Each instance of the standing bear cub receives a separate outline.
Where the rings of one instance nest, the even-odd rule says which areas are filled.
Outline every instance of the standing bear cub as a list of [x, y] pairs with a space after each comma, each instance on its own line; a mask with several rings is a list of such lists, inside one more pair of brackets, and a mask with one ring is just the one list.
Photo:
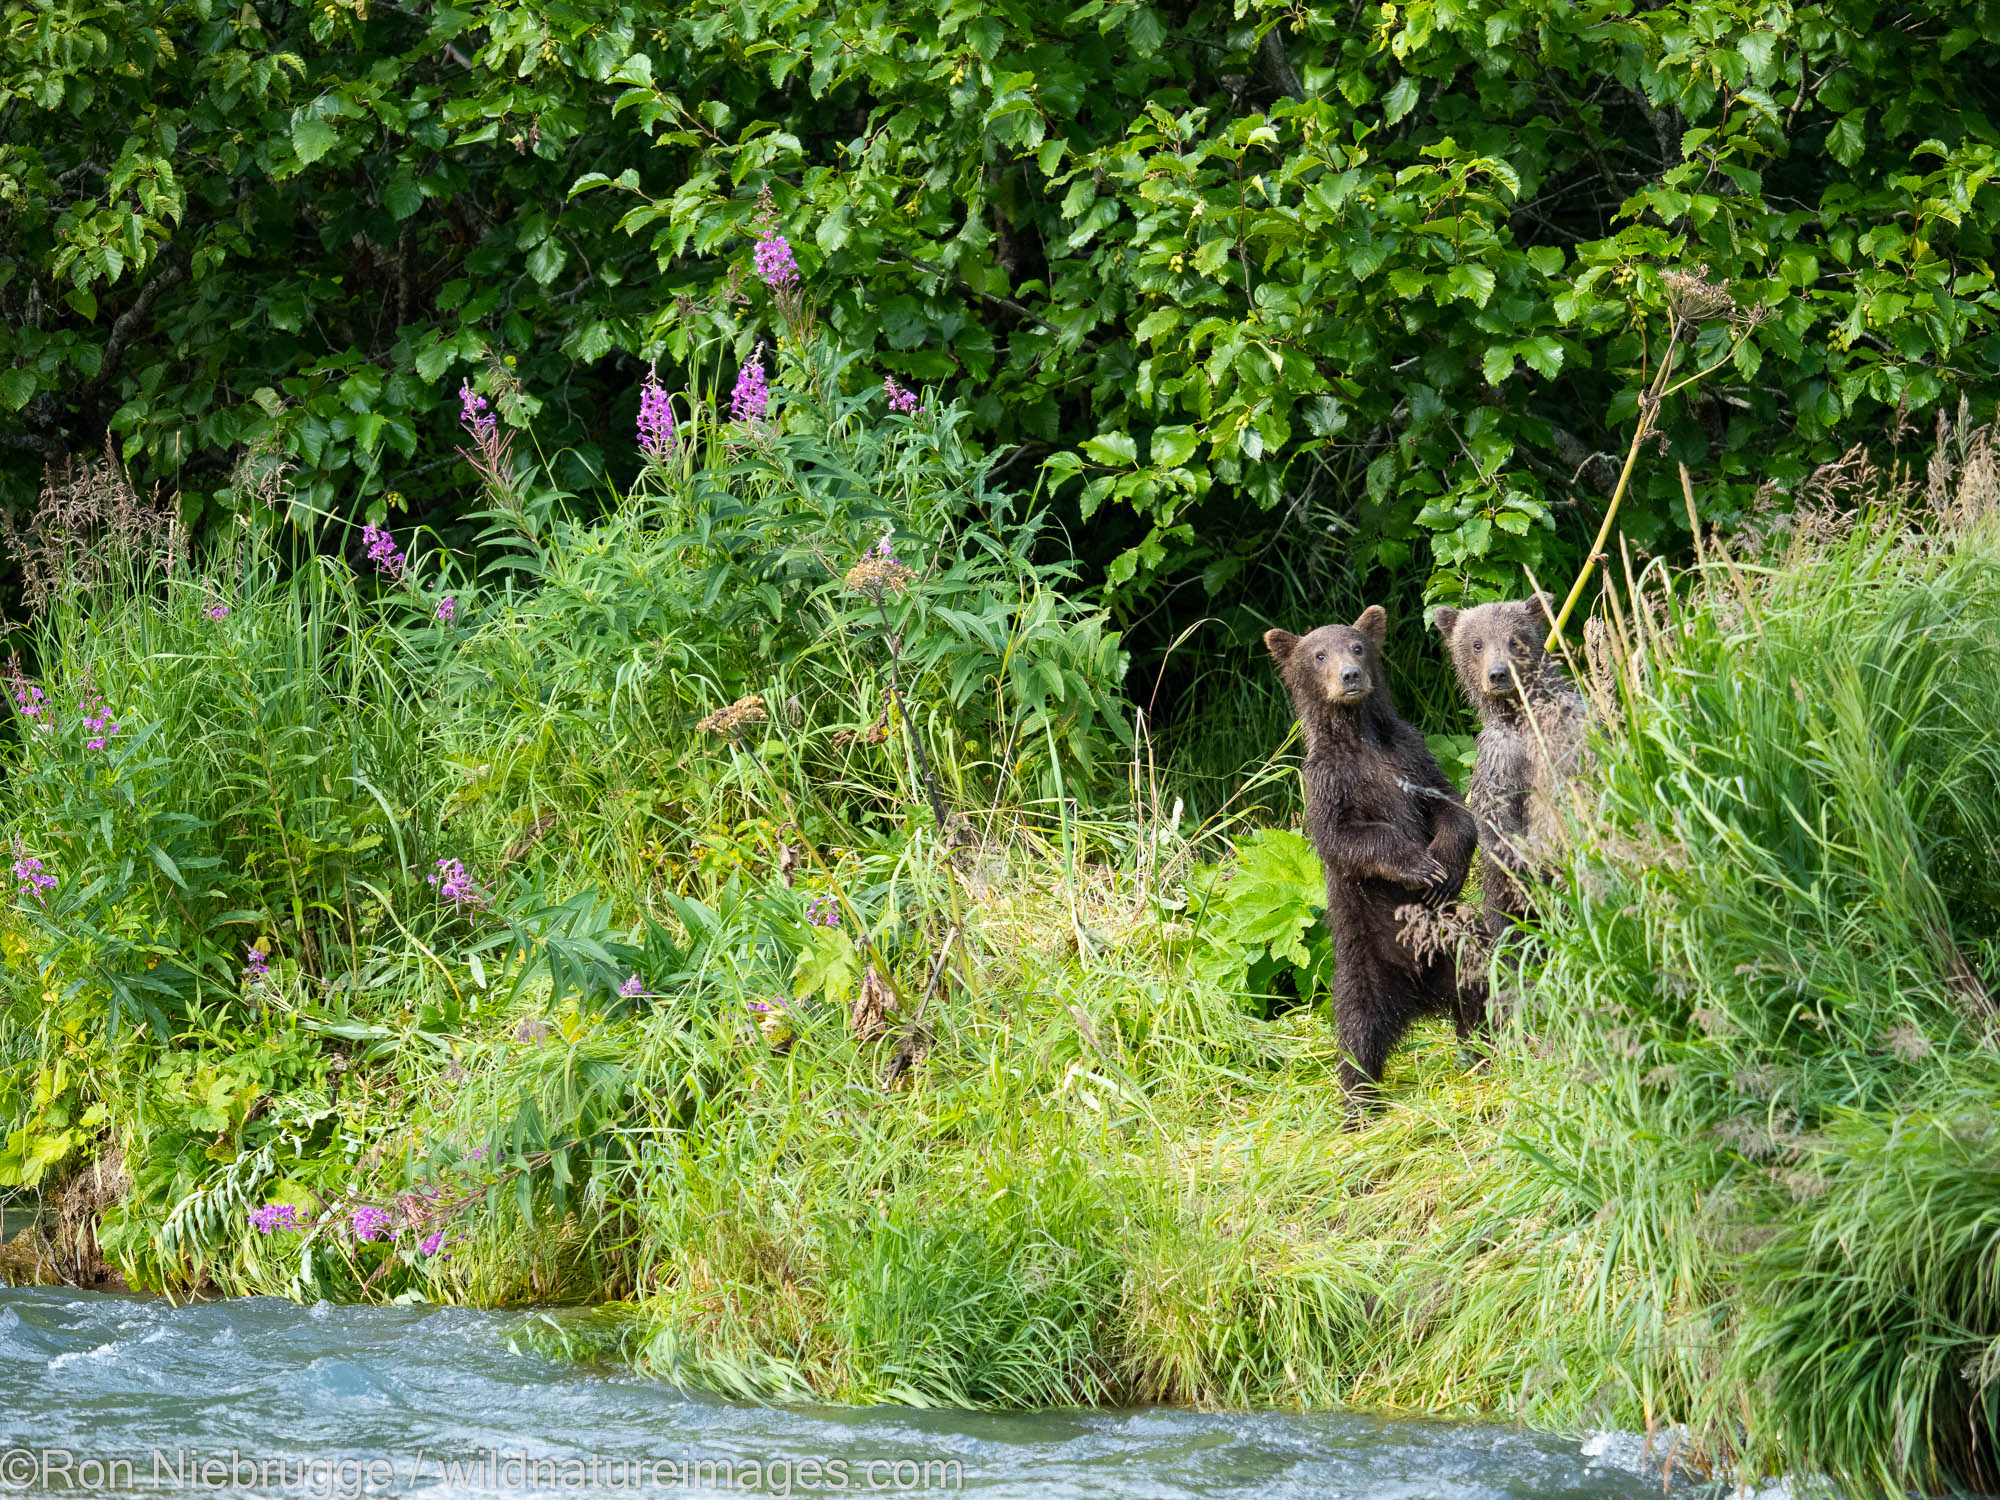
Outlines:
[[1486, 931], [1495, 938], [1532, 910], [1523, 881], [1544, 873], [1560, 836], [1558, 797], [1576, 773], [1588, 722], [1584, 700], [1544, 648], [1549, 596], [1542, 594], [1527, 600], [1485, 604], [1463, 611], [1441, 606], [1433, 615], [1463, 691], [1482, 721], [1468, 802], [1478, 822]]
[[1387, 623], [1383, 608], [1371, 605], [1352, 626], [1326, 625], [1300, 636], [1274, 628], [1264, 638], [1291, 696], [1305, 739], [1306, 826], [1325, 869], [1328, 919], [1335, 946], [1334, 1011], [1343, 1058], [1339, 1076], [1351, 1099], [1365, 1099], [1379, 1081], [1388, 1054], [1414, 1019], [1424, 1014], [1450, 1013], [1463, 1039], [1484, 1021], [1484, 983], [1461, 983], [1449, 952], [1418, 957], [1399, 937], [1398, 908], [1420, 901], [1439, 906], [1455, 897], [1465, 880], [1478, 837], [1474, 820], [1417, 731], [1398, 715], [1386, 685], [1380, 651]]

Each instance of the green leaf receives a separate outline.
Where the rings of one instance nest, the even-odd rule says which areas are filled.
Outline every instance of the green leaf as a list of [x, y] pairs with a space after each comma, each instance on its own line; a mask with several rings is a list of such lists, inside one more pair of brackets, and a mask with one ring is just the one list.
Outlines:
[[1865, 126], [1867, 110], [1861, 107], [1842, 116], [1829, 133], [1827, 140], [1827, 149], [1843, 166], [1852, 167], [1860, 161], [1866, 145]]
[[319, 117], [301, 114], [294, 121], [292, 132], [292, 144], [299, 161], [305, 165], [311, 165], [325, 156], [338, 143], [338, 137], [331, 125]]
[[1422, 273], [1408, 267], [1396, 267], [1389, 272], [1389, 282], [1398, 296], [1407, 299], [1415, 299], [1423, 297], [1428, 289], [1428, 281]]
[[148, 854], [153, 861], [177, 888], [185, 891], [187, 887], [186, 882], [175, 862], [159, 844], [151, 842], [148, 846]]
[[1409, 114], [1419, 100], [1419, 81], [1414, 77], [1405, 73], [1390, 89], [1383, 99], [1384, 116], [1387, 123], [1393, 125]]
[[1157, 54], [1165, 39], [1165, 28], [1155, 10], [1149, 5], [1140, 5], [1131, 12], [1127, 27], [1127, 37], [1134, 53], [1141, 58], [1149, 58]]
[[1456, 265], [1446, 274], [1445, 283], [1452, 295], [1471, 301], [1483, 309], [1492, 295], [1495, 285], [1495, 272], [1483, 265]]
[[616, 346], [611, 325], [603, 321], [597, 321], [585, 326], [575, 338], [572, 352], [579, 361], [586, 364], [593, 363], [602, 358]]
[[1532, 338], [1519, 341], [1514, 347], [1516, 353], [1544, 378], [1554, 378], [1561, 370], [1564, 359], [1564, 349], [1560, 340], [1550, 335], [1539, 335]]
[[834, 1004], [844, 1003], [859, 983], [862, 970], [861, 956], [844, 929], [816, 927], [810, 928], [806, 945], [796, 959], [792, 985], [794, 995], [803, 998], [819, 995]]
[[555, 279], [568, 259], [567, 251], [553, 235], [544, 239], [530, 250], [526, 259], [526, 266], [529, 273], [538, 283], [547, 284]]
[[1065, 450], [1052, 455], [1042, 464], [1043, 472], [1050, 476], [1051, 481], [1057, 483], [1075, 476], [1082, 471], [1083, 464], [1078, 455], [1073, 452]]
[[0, 402], [4, 402], [10, 410], [20, 410], [36, 394], [37, 382], [33, 371], [18, 366], [0, 369]]
[[1102, 465], [1131, 465], [1137, 462], [1137, 442], [1129, 433], [1120, 431], [1101, 434], [1085, 440], [1081, 446], [1086, 454]]
[[1154, 430], [1151, 443], [1151, 461], [1156, 465], [1167, 467], [1178, 467], [1185, 464], [1197, 450], [1200, 440], [1195, 428], [1187, 426], [1162, 426]]
[[382, 201], [397, 221], [406, 220], [416, 213], [421, 206], [423, 197], [412, 170], [406, 165], [392, 176], [383, 189]]
[[650, 86], [654, 80], [650, 57], [643, 53], [632, 53], [611, 74], [607, 82], [631, 84], [640, 87]]
[[628, 191], [636, 190], [640, 184], [636, 169], [626, 168], [614, 178], [602, 172], [590, 172], [578, 177], [569, 189], [568, 196], [572, 198], [598, 187], [615, 186]]

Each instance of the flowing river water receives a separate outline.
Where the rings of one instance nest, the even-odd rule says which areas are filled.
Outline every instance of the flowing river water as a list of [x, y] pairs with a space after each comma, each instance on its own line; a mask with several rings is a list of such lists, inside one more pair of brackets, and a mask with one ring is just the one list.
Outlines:
[[1415, 1500], [1419, 1497], [1659, 1497], [1659, 1475], [1646, 1476], [1638, 1438], [1614, 1433], [1579, 1442], [1498, 1425], [1382, 1419], [1349, 1414], [1205, 1414], [1174, 1410], [1000, 1413], [894, 1408], [765, 1407], [687, 1396], [656, 1382], [543, 1357], [522, 1347], [530, 1314], [420, 1306], [298, 1306], [268, 1297], [173, 1306], [163, 1300], [50, 1287], [0, 1291], [0, 1493], [37, 1495], [562, 1496], [733, 1494], [969, 1494], [1040, 1499], [1247, 1496]]

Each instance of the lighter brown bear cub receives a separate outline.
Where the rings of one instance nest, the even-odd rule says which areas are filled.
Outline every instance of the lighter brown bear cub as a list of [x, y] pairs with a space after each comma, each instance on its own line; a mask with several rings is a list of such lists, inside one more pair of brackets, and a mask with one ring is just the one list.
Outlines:
[[1474, 819], [1417, 731], [1399, 717], [1385, 682], [1380, 652], [1387, 624], [1383, 608], [1371, 605], [1352, 626], [1324, 625], [1301, 637], [1276, 628], [1265, 634], [1305, 735], [1306, 826], [1325, 869], [1328, 923], [1335, 943], [1334, 1011], [1343, 1058], [1339, 1075], [1351, 1099], [1371, 1095], [1392, 1048], [1417, 1016], [1450, 1013], [1462, 1038], [1476, 1032], [1484, 1017], [1484, 982], [1461, 982], [1449, 953], [1419, 957], [1400, 941], [1397, 909], [1418, 901], [1441, 905], [1457, 896], [1478, 841]]
[[1544, 646], [1550, 598], [1545, 594], [1526, 600], [1486, 604], [1462, 611], [1442, 606], [1432, 614], [1463, 691], [1482, 721], [1468, 803], [1478, 821], [1486, 930], [1495, 937], [1533, 910], [1523, 881], [1544, 876], [1558, 843], [1561, 793], [1577, 772], [1587, 725], [1585, 702]]

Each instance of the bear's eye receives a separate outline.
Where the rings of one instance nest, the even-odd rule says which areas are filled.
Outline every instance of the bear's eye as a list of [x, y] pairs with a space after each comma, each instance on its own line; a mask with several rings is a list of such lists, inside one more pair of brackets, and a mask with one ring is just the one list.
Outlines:
[[1353, 653], [1358, 656], [1362, 654], [1363, 648], [1359, 642], [1355, 642], [1352, 647]]
[[1485, 649], [1483, 640], [1475, 640], [1473, 644], [1473, 649], [1477, 651]]
[[1323, 663], [1326, 658], [1326, 653], [1322, 650], [1317, 653], [1315, 658], [1317, 662]]

